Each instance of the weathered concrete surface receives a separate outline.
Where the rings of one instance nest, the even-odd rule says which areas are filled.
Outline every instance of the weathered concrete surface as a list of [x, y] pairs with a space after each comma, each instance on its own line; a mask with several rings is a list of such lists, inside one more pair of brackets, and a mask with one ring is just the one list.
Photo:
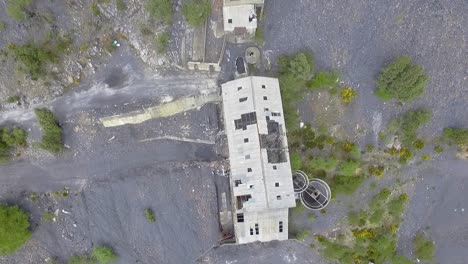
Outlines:
[[203, 96], [182, 98], [172, 102], [167, 103], [157, 106], [145, 108], [141, 111], [137, 111], [125, 114], [118, 115], [109, 117], [104, 117], [100, 119], [104, 127], [110, 127], [119, 126], [127, 124], [138, 124], [154, 118], [162, 118], [174, 115], [180, 113], [199, 108], [208, 103], [217, 101], [221, 100], [219, 96], [212, 94]]

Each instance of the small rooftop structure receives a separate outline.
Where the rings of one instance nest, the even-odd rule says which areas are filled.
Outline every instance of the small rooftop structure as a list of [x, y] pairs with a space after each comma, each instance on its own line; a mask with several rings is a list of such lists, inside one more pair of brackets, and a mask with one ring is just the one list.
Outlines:
[[259, 19], [262, 15], [263, 11], [264, 0], [223, 0], [223, 20], [224, 30], [228, 35], [228, 41], [239, 43], [251, 40], [255, 33], [258, 25], [257, 24]]
[[306, 190], [300, 193], [300, 198], [303, 205], [307, 208], [311, 210], [320, 210], [325, 208], [328, 204], [331, 198], [331, 192], [330, 188], [327, 183], [319, 179], [315, 178], [310, 180], [309, 184]]
[[236, 242], [240, 244], [258, 241], [284, 240], [288, 239], [288, 208], [296, 206], [289, 156], [281, 98], [278, 79], [273, 78], [249, 76], [222, 84], [222, 91], [225, 126], [228, 142], [230, 162], [230, 182], [232, 193], [234, 227]]

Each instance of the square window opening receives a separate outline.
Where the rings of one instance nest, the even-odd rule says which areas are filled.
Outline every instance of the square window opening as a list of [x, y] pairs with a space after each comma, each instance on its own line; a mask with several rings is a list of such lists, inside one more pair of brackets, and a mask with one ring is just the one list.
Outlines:
[[242, 97], [244, 98], [240, 98], [239, 101], [239, 102], [243, 102], [247, 101], [248, 98], [246, 97]]
[[273, 170], [277, 170], [277, 166], [275, 165], [273, 165]]
[[247, 172], [252, 172], [252, 168], [247, 168]]
[[279, 194], [278, 196], [276, 196], [277, 201], [278, 200], [282, 200], [282, 198]]
[[231, 24], [232, 24], [232, 19], [228, 19], [228, 23]]
[[263, 96], [263, 100], [268, 100], [267, 96]]
[[244, 138], [244, 143], [248, 143], [249, 141], [249, 139], [248, 138]]
[[245, 157], [246, 161], [248, 159], [250, 159], [250, 155], [246, 155]]
[[279, 182], [275, 182], [275, 187], [279, 187], [280, 186]]

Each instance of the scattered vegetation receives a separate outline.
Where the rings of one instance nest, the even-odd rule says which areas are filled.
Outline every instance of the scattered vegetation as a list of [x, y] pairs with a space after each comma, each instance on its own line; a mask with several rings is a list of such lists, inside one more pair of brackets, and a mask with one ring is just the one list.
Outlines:
[[52, 222], [55, 216], [54, 213], [50, 212], [46, 212], [41, 216], [41, 220], [45, 222]]
[[127, 6], [125, 2], [123, 1], [125, 0], [116, 0], [116, 4], [117, 10], [121, 12], [126, 11], [128, 7]]
[[12, 96], [8, 97], [6, 101], [9, 103], [18, 103], [20, 100], [21, 99], [20, 96], [16, 95], [14, 96]]
[[423, 142], [421, 139], [417, 139], [417, 140], [413, 142], [413, 147], [418, 150], [420, 150], [424, 148], [425, 146], [424, 140]]
[[416, 133], [418, 128], [423, 125], [429, 123], [432, 117], [432, 112], [429, 110], [420, 109], [422, 110], [411, 111], [407, 111], [402, 115], [392, 120], [388, 126], [385, 135], [398, 135], [400, 140], [405, 147], [411, 147], [417, 139], [417, 135]]
[[145, 6], [145, 8], [147, 11], [151, 16], [152, 17], [156, 19], [161, 20], [168, 25], [172, 23], [172, 11], [171, 0], [148, 0]]
[[165, 32], [158, 34], [156, 37], [156, 43], [157, 51], [160, 53], [166, 53], [169, 43], [169, 34], [166, 32]]
[[310, 222], [314, 222], [316, 219], [316, 218], [315, 214], [311, 213], [308, 215], [308, 219]]
[[184, 3], [182, 11], [184, 16], [190, 26], [197, 27], [204, 25], [205, 22], [209, 16], [211, 11], [211, 8], [210, 1], [206, 0], [189, 0]]
[[107, 264], [112, 262], [116, 262], [118, 260], [118, 256], [115, 253], [110, 247], [104, 246], [97, 246], [93, 248], [92, 256], [101, 264]]
[[2, 31], [6, 28], [6, 24], [2, 22], [0, 22], [0, 31]]
[[302, 168], [302, 162], [301, 158], [298, 153], [291, 153], [290, 158], [291, 169], [294, 170], [300, 170], [298, 169]]
[[425, 234], [421, 232], [416, 234], [413, 240], [413, 245], [415, 256], [420, 260], [432, 262], [434, 257], [435, 251], [435, 247], [432, 241], [431, 241], [424, 235]]
[[449, 140], [449, 141], [453, 142], [458, 145], [462, 146], [464, 145], [468, 145], [468, 128], [445, 128], [443, 131], [443, 136]]
[[28, 74], [29, 74], [32, 79], [36, 80], [46, 75], [46, 71], [45, 66], [49, 63], [57, 61], [58, 57], [53, 51], [49, 49], [44, 45], [43, 46], [33, 43], [29, 43], [21, 46], [11, 45], [7, 46], [9, 50], [13, 55], [16, 60], [22, 64], [17, 69]]
[[100, 8], [98, 7], [97, 3], [92, 3], [91, 8], [90, 6], [91, 11], [94, 16], [100, 16], [101, 14]]
[[0, 255], [9, 255], [15, 252], [29, 239], [31, 235], [29, 219], [29, 215], [23, 210], [16, 205], [10, 206], [6, 204], [0, 204]]
[[15, 148], [21, 147], [25, 147], [26, 145], [27, 134], [25, 130], [16, 127], [11, 130], [6, 128], [0, 128], [0, 164], [6, 163], [10, 160], [12, 152]]
[[[368, 210], [362, 210], [358, 212], [353, 212], [348, 215], [349, 230], [345, 230], [338, 240], [332, 241], [322, 236], [318, 236], [317, 239], [321, 246], [322, 255], [327, 259], [334, 260], [340, 263], [354, 264], [355, 263], [383, 263], [399, 261], [399, 263], [406, 263], [407, 258], [396, 255], [396, 244], [397, 240], [396, 233], [401, 222], [400, 216], [397, 212], [402, 213], [407, 198], [405, 194], [398, 195], [390, 193], [388, 189], [384, 189], [372, 199]], [[351, 239], [354, 243], [348, 243]], [[347, 235], [352, 238], [346, 239]]]
[[425, 154], [421, 156], [422, 160], [425, 161], [426, 161], [430, 159], [430, 156], [426, 154]]
[[265, 41], [264, 40], [264, 33], [263, 29], [262, 29], [259, 27], [258, 26], [255, 32], [255, 36], [254, 39], [256, 44], [260, 46], [264, 45]]
[[49, 110], [45, 108], [41, 108], [34, 110], [36, 117], [44, 133], [42, 137], [41, 142], [37, 142], [37, 146], [54, 154], [58, 153], [63, 150], [62, 137], [62, 131], [53, 113]]
[[346, 87], [341, 90], [341, 98], [342, 102], [346, 103], [350, 103], [357, 95], [358, 94], [356, 90], [355, 90], [350, 87]]
[[31, 4], [32, 0], [9, 0], [6, 6], [6, 10], [9, 16], [13, 18], [15, 20], [19, 22], [23, 21], [26, 17], [26, 8]]
[[443, 152], [443, 148], [440, 146], [438, 145], [434, 147], [434, 149], [435, 153], [440, 154]]
[[295, 237], [296, 239], [300, 241], [304, 241], [310, 234], [310, 233], [307, 229], [303, 229], [297, 233]]
[[307, 87], [311, 89], [316, 90], [324, 88], [329, 88], [333, 87], [338, 83], [339, 79], [339, 73], [335, 71], [329, 72], [322, 71], [318, 71], [312, 79], [308, 82], [307, 83]]
[[87, 255], [76, 255], [69, 258], [69, 259], [67, 263], [70, 264], [96, 264], [97, 262], [97, 261], [94, 257]]
[[423, 67], [414, 64], [409, 57], [405, 55], [398, 58], [383, 69], [376, 82], [377, 88], [375, 95], [380, 99], [385, 101], [393, 98], [405, 102], [412, 101], [419, 96], [424, 93], [426, 84], [429, 76], [423, 72]]
[[148, 208], [143, 212], [145, 212], [145, 216], [149, 222], [154, 223], [156, 220], [153, 212], [152, 209]]

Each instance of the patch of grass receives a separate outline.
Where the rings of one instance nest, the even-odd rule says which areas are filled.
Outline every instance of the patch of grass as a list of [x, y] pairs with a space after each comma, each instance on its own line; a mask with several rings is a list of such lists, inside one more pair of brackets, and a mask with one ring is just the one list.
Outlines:
[[304, 241], [310, 234], [310, 233], [307, 229], [303, 229], [296, 234], [296, 239], [300, 241]]
[[104, 246], [95, 246], [93, 249], [92, 256], [101, 264], [107, 264], [112, 262], [116, 262], [118, 260], [118, 256], [115, 253], [110, 247]]
[[53, 191], [53, 196], [56, 197], [57, 197], [59, 196], [59, 192], [55, 191], [54, 193]]
[[312, 79], [308, 82], [307, 83], [307, 87], [313, 90], [316, 90], [324, 88], [333, 87], [338, 83], [340, 77], [338, 72], [336, 71], [328, 72], [322, 71], [318, 71]]
[[31, 232], [29, 229], [30, 226], [29, 219], [30, 216], [22, 209], [15, 205], [10, 206], [4, 203], [5, 204], [0, 204], [0, 255], [9, 255], [15, 253], [31, 236]]
[[293, 170], [300, 170], [302, 168], [303, 164], [301, 157], [298, 153], [293, 152], [290, 154], [290, 158], [291, 168]]
[[26, 146], [27, 133], [24, 129], [16, 127], [9, 131], [9, 130], [5, 128], [1, 129], [2, 130], [1, 139], [2, 142], [6, 143], [7, 146], [12, 147], [22, 147]]
[[18, 103], [20, 100], [21, 99], [20, 96], [16, 95], [14, 96], [12, 96], [8, 97], [6, 101], [9, 103]]
[[95, 16], [100, 16], [101, 14], [100, 8], [98, 7], [97, 3], [92, 3], [90, 7], [91, 13]]
[[338, 175], [334, 176], [330, 183], [330, 186], [333, 191], [331, 195], [335, 196], [338, 194], [343, 194], [348, 195], [353, 194], [362, 183], [364, 180], [364, 178], [360, 176], [351, 176]]
[[468, 128], [445, 128], [443, 131], [443, 136], [449, 140], [461, 146], [468, 145]]
[[368, 152], [372, 152], [374, 149], [374, 145], [370, 144], [366, 145], [366, 151]]
[[342, 162], [339, 166], [338, 170], [338, 174], [344, 176], [348, 176], [350, 177], [359, 175], [358, 170], [359, 169], [361, 168], [361, 163], [357, 161], [349, 160], [348, 161]]
[[32, 80], [36, 80], [43, 77], [47, 74], [45, 67], [48, 63], [54, 63], [58, 61], [58, 56], [51, 50], [46, 47], [46, 45], [40, 45], [32, 43], [29, 43], [21, 46], [17, 46], [13, 44], [8, 46], [8, 50], [12, 53], [16, 61], [22, 64], [16, 68], [17, 69], [30, 75]]
[[162, 32], [156, 36], [156, 47], [158, 52], [163, 54], [167, 52], [168, 47], [169, 43], [169, 34], [166, 32]]
[[125, 0], [116, 0], [116, 5], [117, 9], [119, 12], [123, 12], [126, 11], [128, 7], [127, 6], [125, 2], [123, 1]]
[[425, 161], [429, 160], [430, 158], [430, 156], [425, 154], [421, 156], [422, 160]]
[[69, 193], [68, 195], [68, 192], [64, 192], [61, 194], [62, 198], [64, 198], [68, 197]]
[[368, 173], [371, 175], [375, 176], [379, 178], [382, 177], [385, 169], [386, 168], [382, 165], [372, 165], [368, 167]]
[[417, 135], [416, 133], [419, 127], [428, 123], [429, 123], [432, 117], [432, 113], [430, 110], [420, 109], [421, 110], [409, 111], [405, 112], [404, 114], [392, 120], [387, 127], [385, 135], [398, 135], [402, 144], [406, 147], [411, 147], [417, 139]]
[[141, 34], [144, 36], [149, 36], [154, 34], [153, 31], [146, 26], [142, 26], [140, 29]]
[[308, 218], [309, 222], [313, 222], [317, 219], [316, 218], [315, 214], [311, 213], [308, 215]]
[[257, 28], [255, 32], [255, 36], [254, 39], [256, 44], [260, 46], [263, 46], [265, 42], [264, 39], [264, 33], [263, 29], [262, 29], [258, 27]]
[[198, 27], [204, 25], [205, 22], [209, 16], [211, 11], [211, 5], [209, 0], [189, 0], [184, 3], [182, 10], [182, 12], [189, 25], [190, 25], [194, 27]]
[[41, 142], [37, 142], [37, 146], [51, 153], [56, 154], [63, 150], [62, 137], [62, 131], [53, 113], [49, 110], [45, 108], [41, 108], [34, 110], [36, 117], [44, 133], [42, 137]]
[[9, 0], [6, 6], [6, 10], [9, 16], [18, 22], [25, 20], [26, 16], [26, 8], [31, 4], [32, 0]]
[[146, 11], [150, 14], [150, 16], [156, 19], [161, 20], [168, 25], [172, 23], [172, 15], [173, 17], [172, 9], [171, 0], [147, 0], [145, 7]]
[[380, 99], [386, 101], [394, 98], [400, 101], [407, 102], [412, 101], [425, 92], [426, 84], [429, 78], [427, 74], [423, 72], [423, 67], [414, 64], [409, 57], [405, 55], [398, 58], [383, 69], [376, 82], [377, 88], [375, 95]]
[[50, 212], [46, 212], [41, 216], [41, 220], [44, 222], [52, 222], [55, 216], [54, 213]]
[[145, 216], [149, 222], [154, 223], [156, 220], [153, 212], [152, 209], [148, 208], [143, 212], [145, 212]]
[[418, 150], [420, 150], [424, 148], [425, 146], [424, 140], [423, 142], [421, 139], [417, 139], [417, 140], [413, 142], [413, 147]]
[[443, 152], [443, 148], [440, 146], [436, 146], [435, 145], [434, 150], [437, 154], [441, 154]]
[[0, 31], [1, 31], [5, 30], [6, 26], [6, 24], [1, 22], [0, 23]]
[[88, 255], [76, 255], [69, 258], [67, 264], [97, 264], [97, 260], [93, 257]]
[[435, 254], [435, 246], [422, 232], [416, 234], [413, 240], [413, 245], [415, 256], [420, 260], [432, 262]]
[[346, 103], [350, 103], [358, 94], [356, 90], [355, 90], [350, 87], [346, 87], [341, 90], [341, 98], [342, 102]]

